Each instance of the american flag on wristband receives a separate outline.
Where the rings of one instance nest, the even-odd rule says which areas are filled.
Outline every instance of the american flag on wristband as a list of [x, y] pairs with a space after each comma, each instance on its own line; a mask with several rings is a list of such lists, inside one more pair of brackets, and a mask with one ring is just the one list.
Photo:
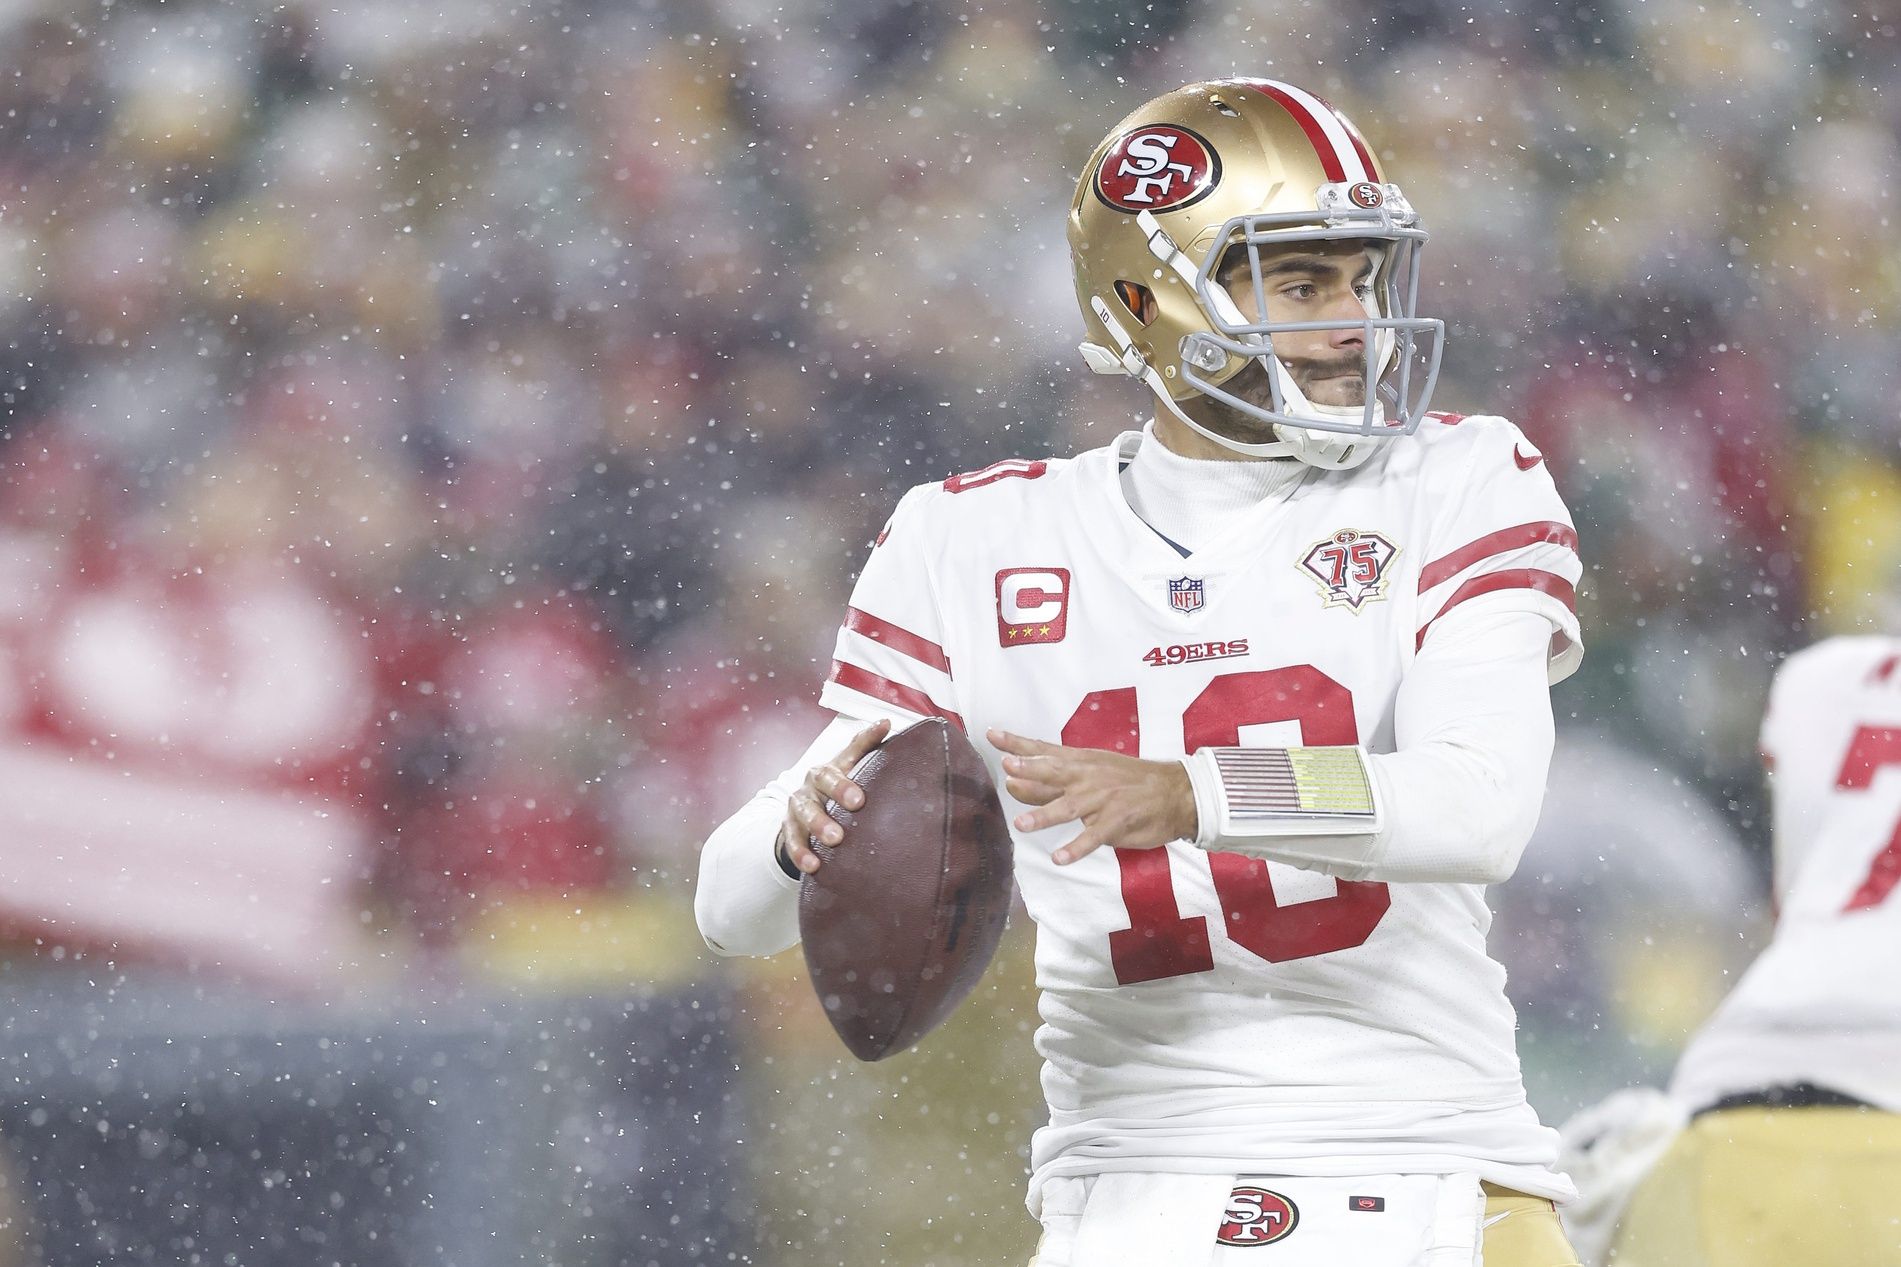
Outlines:
[[1350, 747], [1243, 748], [1211, 748], [1226, 799], [1228, 820], [1234, 825], [1305, 820], [1334, 824], [1348, 821], [1372, 825], [1376, 815], [1374, 795], [1360, 751]]

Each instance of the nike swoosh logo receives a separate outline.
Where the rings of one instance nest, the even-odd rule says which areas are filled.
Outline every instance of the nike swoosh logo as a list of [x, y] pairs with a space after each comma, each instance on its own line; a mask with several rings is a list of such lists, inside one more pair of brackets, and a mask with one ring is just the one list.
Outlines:
[[1508, 1210], [1504, 1212], [1485, 1218], [1481, 1225], [1481, 1230], [1488, 1229], [1492, 1226], [1511, 1216], [1513, 1212]]
[[1528, 471], [1545, 460], [1543, 454], [1535, 452], [1527, 457], [1515, 444], [1513, 457], [1518, 468], [1522, 471]]

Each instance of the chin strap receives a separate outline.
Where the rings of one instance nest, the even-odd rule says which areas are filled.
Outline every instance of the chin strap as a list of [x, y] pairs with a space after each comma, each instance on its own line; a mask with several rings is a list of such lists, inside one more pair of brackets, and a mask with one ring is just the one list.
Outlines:
[[[1274, 423], [1276, 441], [1260, 443], [1241, 442], [1217, 433], [1191, 417], [1174, 400], [1159, 373], [1149, 365], [1124, 328], [1100, 298], [1092, 296], [1091, 307], [1121, 349], [1120, 355], [1096, 343], [1082, 342], [1079, 349], [1093, 373], [1134, 377], [1145, 383], [1161, 406], [1173, 417], [1203, 438], [1244, 456], [1264, 458], [1292, 458], [1321, 469], [1351, 469], [1371, 457], [1372, 445], [1350, 436]], [[1287, 374], [1284, 380], [1301, 406], [1316, 412], [1325, 407], [1311, 405]], [[1342, 412], [1349, 417], [1363, 412], [1349, 407]]]
[[1092, 309], [1121, 349], [1120, 355], [1097, 344], [1085, 342], [1078, 346], [1090, 367], [1095, 373], [1127, 375], [1143, 381], [1166, 410], [1175, 418], [1203, 437], [1246, 456], [1270, 458], [1299, 457], [1296, 447], [1284, 439], [1266, 443], [1245, 443], [1217, 434], [1192, 418], [1174, 401], [1161, 376], [1135, 346], [1132, 338], [1099, 296], [1090, 300]]

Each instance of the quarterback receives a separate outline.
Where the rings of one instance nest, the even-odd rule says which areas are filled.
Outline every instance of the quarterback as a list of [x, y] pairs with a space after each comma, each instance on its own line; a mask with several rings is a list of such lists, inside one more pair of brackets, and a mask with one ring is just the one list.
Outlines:
[[1044, 1226], [1036, 1267], [1229, 1267], [1269, 1244], [1279, 1265], [1560, 1267], [1575, 1261], [1552, 1206], [1574, 1194], [1523, 1091], [1502, 969], [1486, 955], [1484, 886], [1509, 876], [1537, 819], [1554, 734], [1548, 688], [1579, 662], [1576, 535], [1538, 450], [1505, 418], [1430, 413], [1442, 324], [1417, 312], [1422, 223], [1353, 125], [1323, 101], [1288, 83], [1235, 79], [1194, 84], [1151, 101], [1118, 124], [1088, 159], [1069, 210], [1069, 242], [1092, 370], [1140, 379], [1153, 395], [1153, 423], [1075, 458], [1008, 461], [907, 492], [862, 568], [821, 698], [838, 716], [798, 764], [717, 829], [704, 850], [696, 907], [703, 935], [720, 953], [773, 954], [797, 941], [797, 881], [820, 864], [809, 839], [843, 840], [823, 803], [864, 804], [847, 772], [895, 723], [936, 715], [964, 728], [996, 774], [1015, 833], [1017, 882], [1036, 927], [1046, 1125], [1033, 1139], [1029, 1207]]
[[[1797, 1262], [1853, 1267], [1901, 1264], [1901, 725], [1901, 637], [1841, 637], [1792, 656], [1777, 675], [1760, 739], [1773, 790], [1775, 933], [1769, 945], [1685, 1051], [1666, 1097], [1649, 1103], [1625, 1093], [1566, 1133], [1603, 1133], [1580, 1159], [1592, 1219], [1579, 1227], [1581, 1245], [1610, 1241], [1609, 1261], [1624, 1267], [1776, 1267]], [[1618, 1175], [1643, 1174], [1644, 1166], [1610, 1161], [1604, 1154], [1660, 1156], [1624, 1210]]]

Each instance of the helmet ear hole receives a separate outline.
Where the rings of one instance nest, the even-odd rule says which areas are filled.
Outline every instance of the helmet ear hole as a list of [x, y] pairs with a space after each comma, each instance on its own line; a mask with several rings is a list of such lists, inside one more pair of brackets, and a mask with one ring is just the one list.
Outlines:
[[1140, 325], [1147, 326], [1156, 318], [1158, 306], [1150, 289], [1141, 284], [1126, 280], [1116, 280], [1114, 284], [1114, 290], [1122, 305]]

